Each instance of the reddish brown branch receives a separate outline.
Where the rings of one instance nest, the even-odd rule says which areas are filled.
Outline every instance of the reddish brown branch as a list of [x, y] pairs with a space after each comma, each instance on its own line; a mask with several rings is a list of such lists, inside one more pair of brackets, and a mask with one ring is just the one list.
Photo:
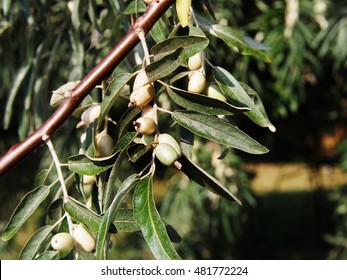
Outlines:
[[171, 5], [173, 4], [174, 0], [156, 0], [150, 5], [146, 11], [135, 23], [133, 27], [121, 40], [89, 73], [72, 91], [72, 96], [66, 99], [59, 107], [45, 122], [42, 126], [22, 142], [15, 145], [4, 155], [0, 159], [0, 176], [5, 174], [34, 149], [43, 143], [46, 138], [51, 136], [65, 121], [92, 90], [105, 79], [109, 77], [115, 68], [140, 41], [137, 34], [140, 30], [147, 34], [152, 27]]

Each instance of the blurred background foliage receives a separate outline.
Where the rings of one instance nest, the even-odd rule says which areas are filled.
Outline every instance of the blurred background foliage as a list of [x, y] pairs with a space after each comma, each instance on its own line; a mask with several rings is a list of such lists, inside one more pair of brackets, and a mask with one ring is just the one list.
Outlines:
[[[261, 97], [277, 132], [272, 134], [241, 119], [237, 125], [271, 150], [269, 154], [257, 157], [237, 152], [228, 153], [224, 160], [216, 160], [222, 154], [220, 147], [198, 139], [195, 149], [195, 154], [202, 167], [231, 188], [235, 188], [243, 202], [242, 208], [200, 189], [170, 169], [157, 178], [155, 187], [157, 204], [164, 218], [177, 229], [184, 241], [176, 249], [186, 259], [347, 259], [347, 179], [342, 170], [347, 170], [347, 144], [346, 131], [347, 109], [347, 5], [345, 1], [311, 0], [261, 1], [213, 0], [216, 21], [239, 29], [271, 48], [267, 51], [273, 62], [269, 65], [257, 59], [241, 55], [222, 44], [216, 44], [218, 48], [210, 48], [207, 54], [212, 63], [226, 68], [237, 78], [253, 87]], [[52, 112], [49, 103], [51, 91], [71, 80], [80, 80], [105, 55], [130, 27], [131, 21], [126, 8], [135, 2], [128, 0], [20, 1], [2, 0], [0, 8], [0, 155], [4, 154], [11, 146], [33, 132]], [[0, 179], [0, 230], [4, 228], [12, 212], [22, 197], [31, 187], [40, 169], [49, 167], [50, 158], [43, 146], [35, 151], [13, 170]], [[141, 236], [136, 233], [117, 235], [110, 257], [121, 259], [146, 259], [152, 257]], [[7, 243], [0, 241], [0, 259], [14, 259], [35, 229], [44, 222], [44, 206], [17, 234], [16, 238]], [[71, 118], [54, 136], [53, 140], [62, 161], [78, 151], [79, 136], [75, 129], [78, 119]], [[133, 51], [114, 72], [131, 71], [135, 63]], [[295, 166], [299, 168], [294, 172], [279, 173], [278, 167]], [[276, 166], [262, 178], [258, 176], [268, 163]], [[277, 188], [288, 178], [292, 180], [282, 189]], [[97, 99], [97, 94], [93, 91], [92, 96]], [[272, 183], [273, 189], [267, 188]]]

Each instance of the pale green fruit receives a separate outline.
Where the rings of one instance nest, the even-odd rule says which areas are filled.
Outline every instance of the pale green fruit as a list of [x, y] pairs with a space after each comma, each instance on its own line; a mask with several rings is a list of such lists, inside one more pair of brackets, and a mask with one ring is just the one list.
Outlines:
[[191, 0], [176, 0], [176, 9], [178, 17], [182, 27], [184, 28], [184, 27], [188, 26], [189, 19], [189, 15], [191, 4]]
[[53, 249], [61, 252], [65, 252], [67, 253], [71, 251], [74, 248], [75, 244], [75, 240], [73, 236], [68, 233], [62, 232], [54, 235], [51, 240], [51, 245]]
[[204, 89], [206, 84], [206, 79], [205, 74], [199, 71], [196, 71], [191, 74], [189, 78], [188, 88], [188, 92], [196, 94], [200, 94]]
[[88, 253], [93, 251], [95, 248], [96, 243], [94, 237], [86, 230], [84, 226], [80, 224], [75, 227], [73, 233], [76, 243], [77, 248], [83, 251]]
[[106, 157], [111, 155], [114, 147], [114, 145], [112, 137], [106, 133], [102, 132], [96, 136], [96, 147], [97, 155], [102, 157]]
[[218, 85], [214, 84], [211, 84], [207, 89], [207, 96], [222, 101], [226, 102], [227, 100], [225, 96], [221, 93], [219, 88]]
[[65, 98], [69, 98], [71, 94], [71, 91], [78, 85], [80, 81], [71, 81], [61, 86], [57, 89], [52, 91], [52, 95], [50, 101], [50, 106], [54, 107], [52, 108], [57, 108], [62, 102], [64, 99]]
[[157, 145], [154, 150], [155, 154], [155, 155], [160, 162], [165, 165], [168, 166], [172, 165], [179, 157], [177, 153], [174, 148], [170, 145], [166, 143], [162, 143]]
[[150, 135], [154, 133], [156, 129], [156, 124], [152, 118], [146, 117], [141, 117], [134, 121], [135, 130], [139, 133], [143, 135]]
[[176, 152], [179, 158], [180, 156], [181, 158], [182, 152], [181, 148], [180, 146], [176, 140], [169, 134], [163, 133], [165, 134], [160, 134], [158, 137], [158, 143], [161, 144], [165, 143], [170, 145]]
[[146, 85], [140, 87], [133, 91], [131, 95], [130, 96], [130, 100], [129, 107], [134, 107], [132, 106], [138, 107], [142, 107], [147, 105], [151, 102], [155, 95], [155, 91], [154, 87], [150, 84], [146, 84]]
[[194, 71], [200, 69], [202, 66], [202, 54], [203, 53], [199, 52], [188, 59], [188, 66], [189, 70]]
[[93, 105], [88, 108], [82, 113], [81, 118], [81, 119], [86, 126], [88, 126], [96, 120], [100, 115], [101, 109], [101, 107], [98, 103], [97, 105]]

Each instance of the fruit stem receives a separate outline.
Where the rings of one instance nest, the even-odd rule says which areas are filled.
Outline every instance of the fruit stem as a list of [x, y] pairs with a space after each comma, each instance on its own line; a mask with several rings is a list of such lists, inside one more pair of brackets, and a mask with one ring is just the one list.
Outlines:
[[143, 30], [139, 28], [136, 31], [139, 38], [141, 42], [144, 53], [144, 57], [146, 62], [146, 65], [149, 65], [150, 63], [150, 55], [148, 49], [147, 42], [146, 44], [145, 34]]
[[[51, 154], [53, 161], [55, 165], [59, 181], [60, 181], [61, 188], [63, 195], [64, 199], [64, 203], [67, 200], [68, 196], [67, 188], [66, 187], [64, 177], [61, 169], [61, 165], [55, 149], [50, 137], [44, 137], [43, 141], [44, 140]], [[71, 218], [68, 214], [69, 213], [65, 213], [66, 215], [67, 220], [70, 234], [73, 234], [73, 224]]]

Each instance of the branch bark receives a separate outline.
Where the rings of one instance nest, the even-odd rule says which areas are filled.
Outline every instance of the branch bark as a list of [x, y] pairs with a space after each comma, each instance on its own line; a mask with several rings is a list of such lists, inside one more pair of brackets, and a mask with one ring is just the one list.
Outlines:
[[174, 0], [154, 0], [148, 7], [145, 13], [137, 20], [132, 28], [128, 32], [104, 58], [100, 61], [78, 85], [72, 90], [71, 97], [65, 99], [53, 114], [46, 120], [42, 126], [20, 143], [16, 144], [10, 148], [8, 152], [0, 158], [0, 178], [11, 169], [28, 154], [40, 145], [58, 129], [74, 111], [82, 101], [97, 85], [110, 76], [115, 68], [129, 53], [140, 41], [138, 34], [141, 31], [147, 34], [153, 26], [165, 12], [174, 2]]

